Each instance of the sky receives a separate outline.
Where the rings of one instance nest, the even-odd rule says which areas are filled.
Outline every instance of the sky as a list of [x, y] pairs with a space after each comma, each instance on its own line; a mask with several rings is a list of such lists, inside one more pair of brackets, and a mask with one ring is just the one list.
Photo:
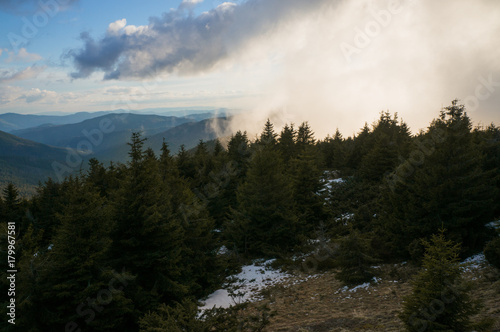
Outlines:
[[235, 1], [209, 0], [0, 0], [0, 113], [10, 112], [39, 114], [61, 112], [97, 111], [121, 109], [132, 110], [167, 107], [208, 107], [237, 109], [243, 112], [233, 122], [234, 128], [257, 133], [268, 117], [279, 127], [286, 123], [308, 121], [320, 139], [338, 129], [346, 136], [352, 136], [366, 123], [374, 123], [382, 110], [397, 114], [415, 132], [426, 128], [453, 99], [458, 98], [476, 125], [500, 124], [500, 1], [496, 0], [306, 0], [241, 0]]

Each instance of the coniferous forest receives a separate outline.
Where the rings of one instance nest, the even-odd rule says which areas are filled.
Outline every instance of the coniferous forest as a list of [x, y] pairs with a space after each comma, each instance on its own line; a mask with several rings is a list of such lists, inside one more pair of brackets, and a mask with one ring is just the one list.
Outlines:
[[[1, 293], [8, 294], [8, 222], [16, 222], [16, 325], [2, 321], [4, 331], [262, 331], [269, 321], [265, 307], [259, 312], [249, 312], [244, 304], [227, 309], [208, 310], [202, 315], [197, 312], [198, 301], [217, 289], [246, 262], [260, 258], [274, 258], [277, 265], [289, 269], [303, 269], [305, 261], [312, 256], [315, 241], [323, 240], [330, 250], [328, 258], [313, 262], [316, 269], [336, 270], [336, 277], [348, 286], [372, 280], [375, 272], [372, 267], [380, 264], [408, 262], [419, 271], [415, 277], [414, 292], [406, 300], [399, 316], [409, 331], [454, 331], [489, 330], [494, 322], [471, 319], [480, 311], [480, 303], [469, 295], [470, 286], [454, 287], [461, 278], [456, 263], [483, 250], [490, 264], [500, 269], [500, 237], [489, 223], [500, 219], [500, 127], [493, 125], [474, 127], [463, 106], [454, 101], [437, 115], [427, 129], [414, 134], [397, 115], [383, 112], [373, 125], [365, 124], [354, 137], [344, 137], [338, 130], [326, 138], [318, 138], [307, 122], [276, 128], [269, 119], [256, 139], [241, 131], [236, 132], [224, 147], [219, 141], [200, 142], [195, 149], [171, 151], [165, 141], [159, 155], [144, 146], [145, 139], [137, 132], [130, 137], [128, 162], [105, 165], [96, 159], [90, 160], [88, 169], [61, 182], [50, 180], [40, 184], [34, 197], [22, 198], [12, 183], [4, 189], [0, 201], [2, 266]], [[453, 301], [444, 301], [445, 308], [432, 317], [419, 315], [420, 310], [446, 289], [453, 290]], [[8, 302], [2, 299], [3, 314], [6, 318]]]

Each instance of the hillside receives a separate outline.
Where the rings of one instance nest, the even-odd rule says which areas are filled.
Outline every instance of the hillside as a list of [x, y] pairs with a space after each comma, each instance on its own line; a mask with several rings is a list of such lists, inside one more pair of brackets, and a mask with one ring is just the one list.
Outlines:
[[[170, 150], [174, 155], [183, 144], [187, 150], [196, 146], [200, 140], [207, 141], [215, 139], [221, 136], [225, 136], [230, 135], [229, 128], [229, 120], [226, 118], [217, 118], [215, 119], [208, 119], [196, 122], [191, 122], [182, 124], [162, 132], [149, 136], [143, 132], [143, 136], [147, 138], [145, 145], [146, 148], [151, 148], [158, 154], [164, 139], [167, 142]], [[127, 144], [133, 131], [121, 132], [122, 138], [113, 140], [113, 142], [120, 142], [116, 145], [106, 144], [106, 148], [96, 151], [95, 157], [103, 161], [117, 161], [124, 162], [128, 160], [128, 155], [129, 147]]]
[[[404, 330], [402, 322], [397, 316], [401, 310], [402, 298], [411, 293], [412, 283], [412, 277], [416, 271], [414, 267], [399, 265], [382, 265], [379, 269], [379, 277], [378, 282], [374, 284], [348, 288], [335, 279], [335, 273], [332, 271], [309, 275], [299, 272], [295, 273], [294, 277], [265, 289], [261, 293], [265, 299], [255, 303], [254, 307], [267, 303], [272, 311], [276, 312], [275, 316], [271, 318], [271, 323], [264, 331], [322, 332], [361, 331], [400, 331]], [[500, 314], [498, 303], [500, 296], [500, 283], [497, 270], [484, 263], [466, 272], [466, 277], [475, 283], [474, 297], [484, 300], [484, 315], [496, 319]], [[500, 321], [497, 321], [493, 331], [500, 331]]]
[[124, 113], [118, 114], [109, 114], [90, 119], [77, 123], [70, 124], [40, 127], [14, 131], [14, 135], [41, 143], [56, 146], [77, 148], [79, 142], [88, 140], [88, 134], [98, 130], [105, 122], [107, 130], [100, 144], [93, 144], [93, 148], [98, 151], [123, 142], [123, 137], [130, 136], [130, 132], [135, 131], [143, 131], [145, 135], [153, 135], [157, 133], [184, 123], [195, 121], [185, 116], [180, 118], [172, 116], [167, 117], [156, 115], [149, 115]]
[[14, 135], [0, 131], [0, 188], [9, 182], [13, 182], [19, 187], [22, 194], [34, 194], [34, 188], [39, 182], [51, 177], [55, 178], [56, 175], [52, 167], [54, 161], [64, 162], [69, 151], [67, 149], [54, 147], [42, 144], [14, 136]]
[[10, 113], [0, 114], [0, 130], [8, 132], [34, 127], [53, 125], [60, 125], [80, 122], [89, 119], [111, 113], [107, 111], [102, 112], [80, 112], [68, 115], [44, 115], [24, 114]]

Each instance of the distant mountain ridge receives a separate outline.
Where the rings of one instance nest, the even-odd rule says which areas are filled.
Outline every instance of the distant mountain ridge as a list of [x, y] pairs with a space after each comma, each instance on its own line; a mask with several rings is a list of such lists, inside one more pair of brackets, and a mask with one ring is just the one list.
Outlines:
[[63, 114], [52, 115], [40, 114], [30, 114], [6, 113], [0, 114], [0, 130], [10, 133], [14, 131], [42, 126], [72, 124], [109, 114], [125, 113], [143, 115], [157, 115], [164, 116], [187, 117], [199, 121], [209, 117], [218, 116], [227, 116], [232, 113], [236, 113], [239, 111], [223, 108], [201, 107], [169, 107], [167, 108], [151, 108], [139, 110], [131, 110], [119, 109], [106, 111], [90, 112], [80, 112], [72, 114]]
[[[188, 122], [153, 135], [142, 135], [147, 139], [144, 144], [144, 148], [152, 148], [155, 153], [159, 155], [163, 141], [167, 143], [172, 154], [176, 154], [182, 144], [186, 149], [190, 149], [196, 146], [200, 140], [207, 141], [213, 140], [219, 137], [228, 136], [232, 134], [230, 126], [230, 118], [221, 117], [221, 118], [206, 119], [198, 122]], [[126, 142], [129, 142], [132, 131], [129, 136], [119, 144], [96, 152], [95, 157], [102, 161], [112, 161], [127, 162], [129, 147]]]
[[80, 112], [68, 115], [40, 115], [26, 114], [8, 113], [0, 114], [0, 130], [2, 131], [11, 133], [12, 131], [48, 125], [60, 125], [80, 122], [89, 119], [111, 113], [111, 111], [105, 111], [101, 112], [92, 113], [88, 112]]
[[0, 187], [8, 182], [13, 182], [25, 193], [32, 194], [39, 181], [45, 181], [49, 176], [58, 181], [81, 168], [85, 169], [89, 159], [94, 157], [106, 164], [110, 162], [127, 162], [130, 147], [126, 144], [130, 141], [133, 132], [141, 132], [143, 137], [147, 138], [144, 147], [153, 149], [155, 153], [159, 154], [163, 141], [166, 141], [172, 154], [176, 154], [182, 144], [188, 150], [195, 147], [201, 139], [206, 142], [217, 138], [230, 136], [230, 118], [223, 117], [213, 118], [213, 113], [197, 114], [182, 117], [125, 113], [110, 113], [76, 123], [53, 125], [46, 124], [14, 131], [9, 133], [0, 130]]
[[34, 194], [34, 188], [40, 181], [44, 181], [50, 177], [57, 179], [57, 174], [53, 166], [53, 162], [65, 163], [67, 156], [72, 151], [64, 148], [53, 147], [21, 138], [15, 136], [6, 132], [0, 131], [0, 186], [3, 186], [9, 182], [15, 183], [23, 194]]
[[187, 117], [180, 118], [171, 116], [147, 115], [142, 115], [130, 113], [121, 113], [119, 114], [108, 114], [76, 123], [52, 126], [45, 126], [13, 131], [14, 135], [48, 145], [63, 147], [79, 148], [78, 144], [82, 141], [88, 140], [88, 137], [93, 131], [98, 130], [103, 121], [108, 122], [111, 128], [102, 141], [106, 146], [95, 146], [96, 151], [113, 145], [119, 142], [116, 140], [122, 140], [123, 134], [129, 135], [130, 131], [143, 131], [147, 135], [152, 135], [166, 130], [187, 122], [193, 122], [197, 120]]

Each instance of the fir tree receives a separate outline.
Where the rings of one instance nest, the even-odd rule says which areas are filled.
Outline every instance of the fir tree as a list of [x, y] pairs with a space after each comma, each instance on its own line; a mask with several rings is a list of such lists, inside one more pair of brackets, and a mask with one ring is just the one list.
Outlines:
[[[397, 247], [404, 248], [411, 243], [434, 233], [443, 225], [448, 229], [450, 238], [458, 243], [462, 243], [466, 251], [482, 248], [488, 231], [484, 226], [492, 217], [492, 204], [495, 191], [489, 179], [491, 175], [482, 171], [483, 159], [481, 151], [473, 142], [471, 132], [471, 124], [463, 106], [454, 101], [452, 105], [443, 110], [439, 119], [435, 120], [429, 129], [424, 141], [415, 147], [415, 156], [397, 169], [395, 173], [398, 179], [387, 193], [388, 203], [386, 208], [388, 212], [386, 229], [392, 229], [391, 237], [397, 234], [394, 238]], [[401, 168], [405, 168], [405, 173], [401, 172]]]
[[296, 141], [299, 151], [302, 151], [308, 146], [314, 145], [315, 143], [314, 133], [307, 122], [303, 122], [299, 127], [297, 131], [297, 136]]
[[296, 157], [296, 149], [295, 140], [297, 134], [293, 124], [290, 125], [286, 124], [283, 128], [278, 139], [277, 147], [281, 154], [286, 165], [288, 165], [289, 161], [295, 157]]
[[459, 263], [459, 245], [445, 239], [444, 234], [445, 230], [441, 229], [438, 234], [433, 235], [430, 242], [424, 241], [425, 249], [422, 270], [415, 278], [412, 293], [404, 299], [403, 310], [399, 316], [408, 331], [468, 331], [477, 330], [484, 331], [491, 327], [491, 321], [485, 320], [476, 323], [472, 322], [472, 317], [480, 312], [481, 307], [479, 301], [472, 299], [472, 284], [462, 278]]
[[196, 171], [194, 163], [193, 158], [186, 149], [184, 145], [181, 145], [178, 152], [176, 160], [177, 167], [179, 171], [180, 175], [187, 179], [193, 179], [196, 175]]
[[262, 132], [258, 140], [258, 143], [267, 146], [275, 146], [277, 142], [277, 138], [278, 134], [277, 135], [274, 129], [274, 125], [271, 123], [269, 119], [267, 119], [266, 123]]
[[[104, 331], [112, 329], [125, 330], [127, 320], [133, 308], [131, 301], [125, 297], [123, 292], [116, 290], [112, 293], [108, 289], [113, 273], [106, 265], [106, 257], [111, 241], [109, 236], [112, 220], [109, 204], [101, 197], [96, 189], [82, 184], [75, 179], [73, 186], [70, 202], [57, 217], [60, 219], [60, 225], [51, 245], [46, 249], [42, 250], [32, 245], [29, 254], [22, 257], [23, 281], [20, 301], [21, 318], [19, 324], [27, 329], [36, 328], [42, 331], [64, 329], [71, 323], [85, 330]], [[96, 299], [94, 307], [86, 301], [90, 298]], [[99, 296], [101, 290], [107, 290], [106, 297]]]
[[351, 228], [349, 234], [339, 240], [339, 245], [337, 254], [335, 260], [341, 271], [334, 276], [339, 280], [348, 285], [357, 285], [372, 280], [374, 273], [372, 266], [376, 261], [370, 254], [372, 250], [370, 247], [369, 240], [361, 235], [357, 230]]
[[182, 283], [182, 268], [179, 263], [182, 258], [181, 253], [184, 235], [180, 220], [174, 216], [170, 193], [162, 190], [163, 186], [159, 169], [159, 162], [151, 152], [141, 150], [143, 140], [138, 136], [132, 136], [129, 167], [122, 184], [114, 198], [116, 226], [112, 234], [113, 244], [110, 252], [113, 265], [116, 269], [127, 268], [133, 275], [137, 276], [136, 282], [142, 290], [134, 295], [136, 301], [141, 310], [147, 310], [162, 302], [169, 302], [180, 298], [188, 292], [188, 287]]
[[308, 236], [312, 236], [314, 230], [319, 226], [320, 222], [326, 219], [326, 215], [324, 199], [320, 193], [323, 189], [323, 185], [321, 181], [321, 171], [318, 165], [318, 157], [313, 148], [305, 150], [299, 154], [297, 158], [293, 159], [290, 163], [290, 169], [287, 175], [291, 180], [293, 191], [293, 196], [294, 204], [298, 220], [296, 232], [304, 241]]
[[255, 152], [249, 167], [246, 182], [238, 188], [237, 195], [242, 218], [236, 218], [239, 216], [232, 216], [232, 223], [245, 223], [249, 220], [248, 243], [240, 244], [240, 248], [247, 248], [248, 252], [254, 254], [264, 254], [268, 255], [291, 248], [297, 242], [297, 235], [294, 231], [296, 226], [296, 218], [293, 212], [293, 199], [291, 186], [284, 173], [283, 162], [277, 151], [268, 147]]

